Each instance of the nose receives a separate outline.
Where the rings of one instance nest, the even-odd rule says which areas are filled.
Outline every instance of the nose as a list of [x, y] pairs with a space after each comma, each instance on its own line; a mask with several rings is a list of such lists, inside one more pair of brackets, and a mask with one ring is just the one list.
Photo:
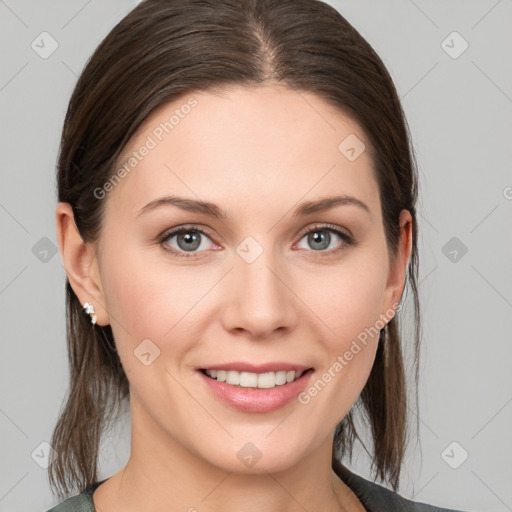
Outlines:
[[225, 329], [233, 333], [244, 333], [252, 339], [262, 340], [281, 335], [294, 329], [298, 318], [298, 306], [300, 302], [294, 294], [291, 273], [285, 267], [285, 262], [278, 260], [271, 249], [265, 249], [255, 261], [250, 262], [235, 254], [234, 269], [230, 273], [230, 278], [226, 280], [225, 287], [223, 291], [224, 303], [222, 309], [222, 316]]

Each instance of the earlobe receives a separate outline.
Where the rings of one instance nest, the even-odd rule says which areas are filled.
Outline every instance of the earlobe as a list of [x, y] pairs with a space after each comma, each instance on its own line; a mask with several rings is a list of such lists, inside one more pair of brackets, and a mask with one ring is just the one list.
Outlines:
[[56, 219], [57, 237], [61, 257], [69, 282], [83, 307], [87, 302], [95, 307], [96, 321], [98, 325], [109, 325], [109, 316], [105, 306], [105, 300], [95, 250], [92, 244], [84, 242], [76, 226], [73, 211], [69, 203], [59, 202], [56, 211]]

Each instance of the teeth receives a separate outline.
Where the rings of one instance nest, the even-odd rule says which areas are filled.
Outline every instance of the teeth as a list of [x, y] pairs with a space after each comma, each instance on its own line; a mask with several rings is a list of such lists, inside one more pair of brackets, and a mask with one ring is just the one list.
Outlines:
[[208, 376], [221, 382], [226, 382], [227, 384], [245, 387], [249, 387], [266, 389], [291, 382], [299, 378], [304, 373], [301, 371], [284, 371], [261, 373], [241, 372], [230, 370], [206, 370], [205, 372]]

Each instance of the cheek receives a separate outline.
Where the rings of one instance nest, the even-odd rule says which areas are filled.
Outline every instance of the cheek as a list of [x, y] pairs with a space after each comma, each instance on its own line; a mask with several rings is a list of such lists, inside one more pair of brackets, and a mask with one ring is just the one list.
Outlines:
[[[132, 350], [145, 339], [152, 339], [163, 327], [164, 318], [157, 314], [158, 306], [155, 302], [161, 294], [161, 290], [154, 290], [157, 282], [151, 270], [138, 255], [137, 251], [125, 241], [120, 240], [104, 249], [102, 260], [102, 281], [106, 304], [110, 318], [110, 322], [120, 353]], [[112, 246], [125, 247], [124, 251], [120, 255], [113, 250]]]
[[201, 307], [200, 301], [214, 286], [219, 277], [205, 266], [196, 268], [192, 273], [188, 267], [167, 264], [164, 256], [160, 258], [158, 265], [147, 260], [147, 248], [127, 250], [120, 259], [114, 254], [106, 254], [103, 260], [103, 285], [106, 302], [114, 335], [121, 351], [133, 351], [144, 339], [151, 339], [161, 351], [172, 344], [172, 348], [175, 353], [187, 350], [187, 343], [192, 343], [192, 336], [186, 336], [188, 322]]
[[326, 357], [310, 385], [298, 399], [310, 411], [315, 410], [316, 417], [329, 418], [328, 423], [333, 425], [346, 415], [366, 384], [374, 362], [379, 340], [379, 318], [386, 273], [382, 263], [373, 262], [367, 265], [348, 266], [334, 276], [331, 271], [329, 279], [325, 279], [328, 292], [320, 293], [319, 288], [315, 288], [315, 304], [312, 308], [318, 315], [323, 325], [330, 328], [322, 327], [322, 331], [326, 333], [323, 339]]
[[367, 259], [366, 263], [362, 261], [356, 265], [349, 265], [343, 266], [335, 273], [330, 270], [322, 277], [315, 279], [315, 286], [304, 290], [310, 300], [314, 301], [312, 308], [317, 314], [323, 324], [329, 327], [331, 336], [325, 338], [333, 341], [334, 344], [343, 345], [355, 338], [361, 333], [375, 325], [380, 316], [384, 293], [386, 276], [384, 264]]

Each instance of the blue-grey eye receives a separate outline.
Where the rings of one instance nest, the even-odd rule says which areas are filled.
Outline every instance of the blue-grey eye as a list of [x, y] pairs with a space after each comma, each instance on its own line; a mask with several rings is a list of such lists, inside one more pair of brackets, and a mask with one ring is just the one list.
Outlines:
[[315, 228], [305, 233], [301, 240], [306, 239], [306, 243], [310, 245], [307, 247], [299, 247], [306, 249], [311, 249], [315, 251], [323, 251], [327, 249], [334, 249], [334, 247], [330, 247], [331, 242], [338, 240], [338, 246], [340, 241], [345, 241], [346, 237], [344, 234], [331, 228]]
[[[206, 233], [196, 228], [181, 228], [166, 235], [162, 242], [164, 242], [175, 251], [180, 252], [178, 251], [193, 252], [195, 251], [200, 252], [198, 249], [205, 250], [209, 248], [207, 242], [204, 242], [205, 239], [211, 241]], [[171, 243], [172, 239], [176, 239], [175, 243]]]

